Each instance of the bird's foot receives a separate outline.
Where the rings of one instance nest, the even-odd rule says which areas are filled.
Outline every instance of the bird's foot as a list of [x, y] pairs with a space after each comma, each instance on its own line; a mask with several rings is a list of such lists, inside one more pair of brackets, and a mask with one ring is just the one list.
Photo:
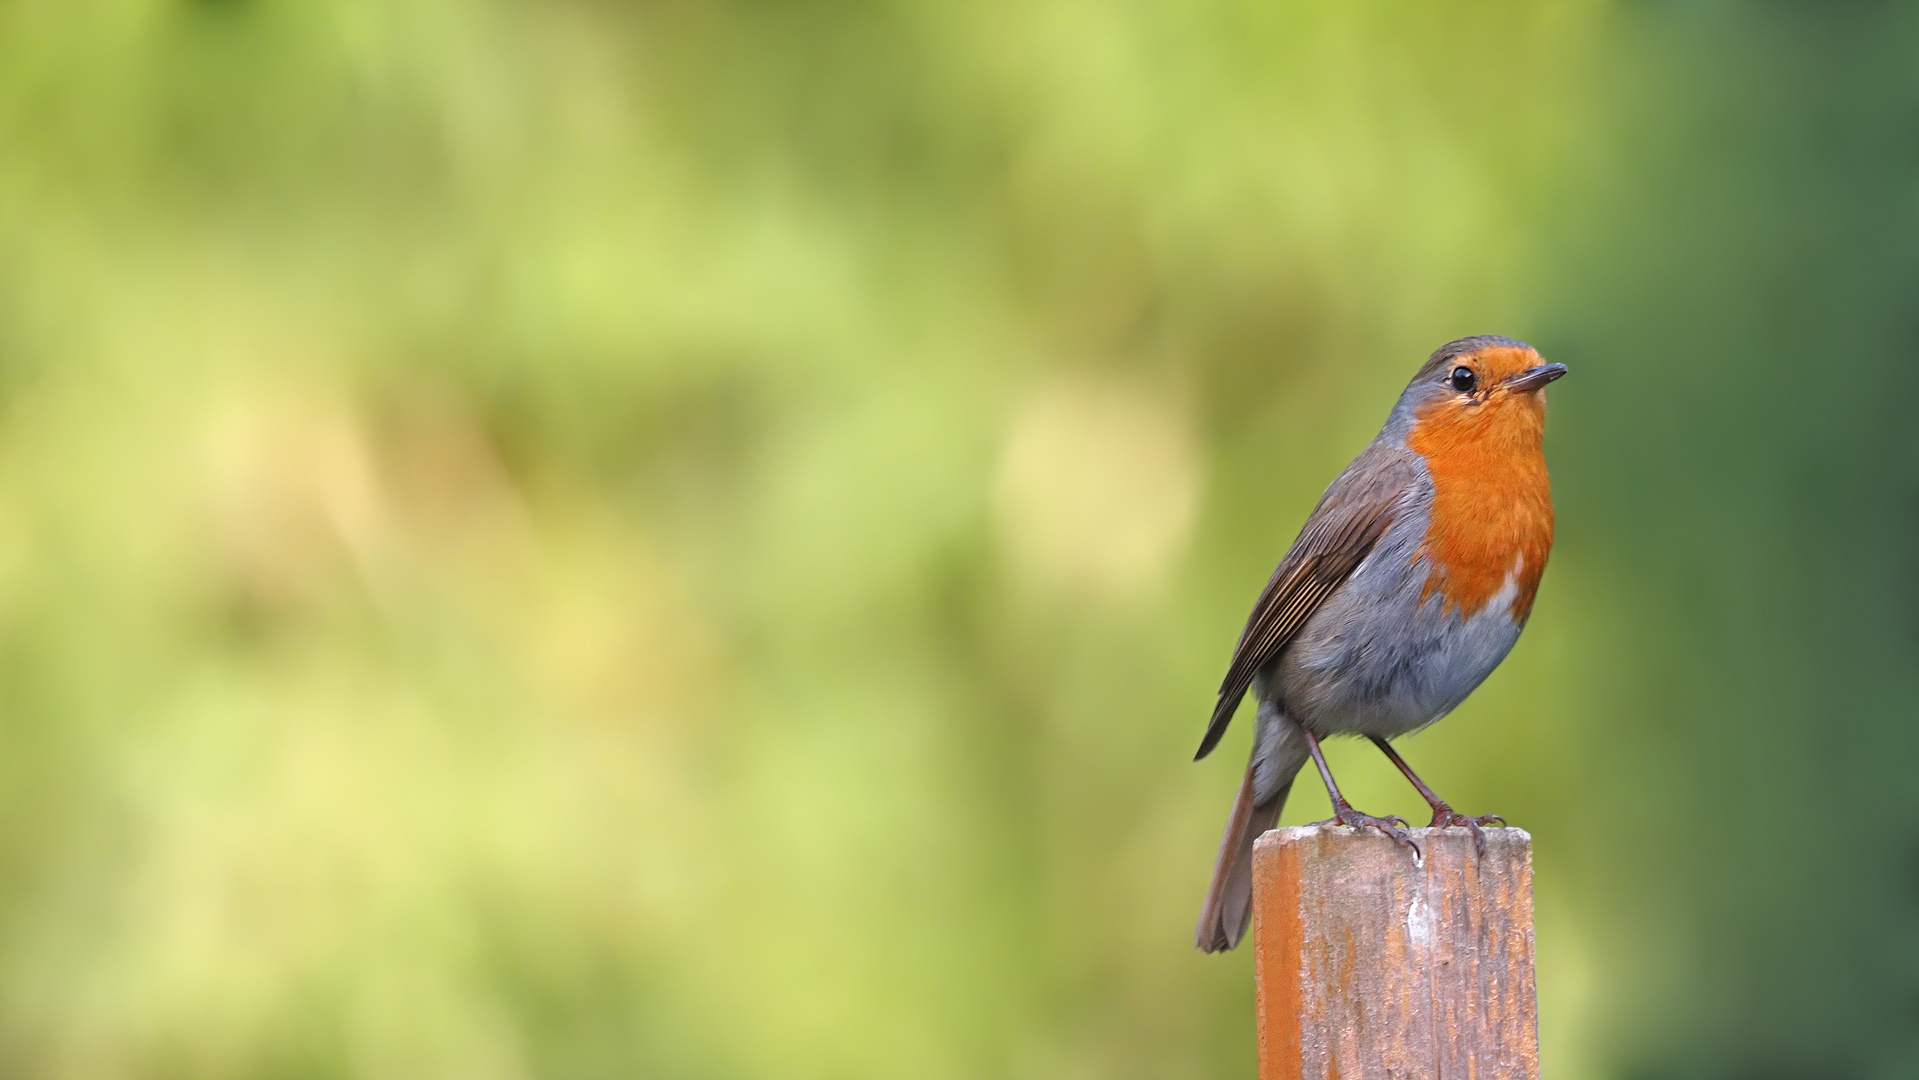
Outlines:
[[1342, 803], [1334, 807], [1335, 817], [1319, 824], [1337, 824], [1356, 829], [1372, 828], [1381, 832], [1398, 844], [1411, 850], [1417, 860], [1424, 856], [1406, 830], [1408, 823], [1402, 818], [1392, 815], [1377, 817], [1361, 813], [1348, 804]]
[[1434, 805], [1434, 813], [1429, 828], [1441, 828], [1457, 826], [1468, 828], [1474, 838], [1476, 854], [1483, 855], [1484, 843], [1482, 828], [1506, 824], [1501, 816], [1494, 814], [1472, 817], [1460, 814], [1442, 802]]

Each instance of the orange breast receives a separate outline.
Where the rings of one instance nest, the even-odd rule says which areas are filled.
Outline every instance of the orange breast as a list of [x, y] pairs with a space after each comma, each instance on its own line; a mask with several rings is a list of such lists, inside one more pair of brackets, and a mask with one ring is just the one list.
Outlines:
[[1518, 590], [1510, 609], [1515, 622], [1526, 621], [1552, 545], [1554, 522], [1548, 474], [1542, 450], [1544, 410], [1539, 394], [1496, 398], [1474, 407], [1443, 400], [1421, 412], [1408, 438], [1409, 447], [1424, 456], [1435, 490], [1430, 523], [1420, 552], [1432, 566], [1423, 595], [1441, 594], [1446, 609], [1470, 616], [1485, 607], [1512, 575]]

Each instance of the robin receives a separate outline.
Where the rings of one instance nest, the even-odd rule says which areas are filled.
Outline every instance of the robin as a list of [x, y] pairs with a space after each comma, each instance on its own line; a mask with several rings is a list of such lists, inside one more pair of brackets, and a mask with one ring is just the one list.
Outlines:
[[1433, 807], [1432, 827], [1464, 826], [1475, 832], [1502, 819], [1459, 815], [1414, 773], [1387, 740], [1426, 726], [1452, 711], [1507, 655], [1528, 619], [1552, 544], [1554, 517], [1542, 445], [1546, 386], [1567, 372], [1520, 340], [1478, 335], [1449, 342], [1432, 354], [1403, 391], [1378, 436], [1330, 485], [1262, 592], [1237, 643], [1196, 761], [1215, 749], [1248, 688], [1257, 702], [1253, 750], [1225, 829], [1195, 940], [1206, 953], [1232, 949], [1244, 934], [1251, 914], [1251, 865], [1254, 840], [1276, 822], [1298, 771], [1310, 756], [1327, 789], [1338, 825], [1378, 830], [1412, 848], [1403, 818], [1362, 815], [1341, 794], [1318, 745], [1329, 734], [1366, 735]]

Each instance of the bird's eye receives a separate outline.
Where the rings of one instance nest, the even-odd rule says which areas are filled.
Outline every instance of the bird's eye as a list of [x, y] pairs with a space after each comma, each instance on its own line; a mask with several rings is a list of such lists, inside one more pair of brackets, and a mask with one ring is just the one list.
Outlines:
[[1461, 393], [1470, 393], [1476, 385], [1476, 375], [1469, 367], [1459, 366], [1452, 370], [1449, 381], [1453, 389]]

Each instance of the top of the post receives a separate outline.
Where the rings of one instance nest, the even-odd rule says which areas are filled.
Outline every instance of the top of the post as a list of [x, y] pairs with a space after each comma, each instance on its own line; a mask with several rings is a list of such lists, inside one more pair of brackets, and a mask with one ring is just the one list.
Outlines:
[[1458, 825], [1444, 828], [1414, 828], [1406, 830], [1420, 851], [1417, 857], [1377, 830], [1352, 828], [1330, 823], [1275, 828], [1261, 835], [1255, 842], [1255, 856], [1281, 848], [1296, 849], [1296, 854], [1306, 857], [1340, 854], [1349, 856], [1364, 854], [1382, 858], [1394, 853], [1419, 866], [1434, 856], [1446, 861], [1455, 856], [1505, 859], [1530, 857], [1532, 838], [1526, 830], [1513, 827], [1482, 828], [1483, 850], [1475, 844], [1471, 831]]

